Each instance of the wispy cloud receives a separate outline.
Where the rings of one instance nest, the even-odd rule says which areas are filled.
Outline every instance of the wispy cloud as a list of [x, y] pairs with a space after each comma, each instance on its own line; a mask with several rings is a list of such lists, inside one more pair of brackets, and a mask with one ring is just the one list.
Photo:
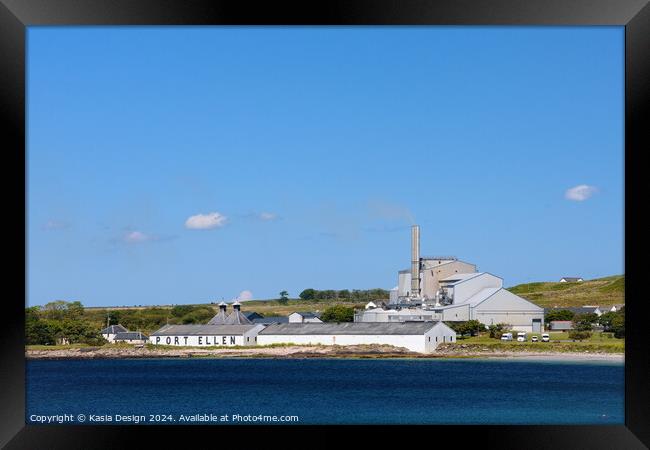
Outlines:
[[259, 214], [259, 218], [264, 221], [270, 221], [275, 220], [278, 218], [277, 214], [269, 212], [263, 212]]
[[178, 236], [162, 236], [131, 229], [132, 228], [127, 228], [120, 236], [109, 238], [109, 242], [113, 244], [118, 244], [131, 246], [132, 245], [137, 245], [147, 243], [155, 243], [164, 242], [176, 239]]
[[248, 220], [269, 222], [272, 221], [280, 220], [281, 218], [277, 213], [265, 211], [263, 212], [251, 212], [239, 215], [237, 217]]
[[597, 187], [584, 184], [581, 184], [566, 190], [565, 195], [565, 199], [573, 201], [584, 201], [588, 199], [598, 192], [598, 188]]
[[139, 231], [130, 231], [125, 233], [122, 240], [126, 243], [133, 244], [140, 243], [152, 240], [152, 237], [149, 235]]
[[242, 290], [237, 297], [237, 300], [240, 301], [248, 301], [253, 299], [253, 293], [249, 290]]
[[213, 212], [206, 214], [199, 214], [191, 216], [186, 220], [185, 224], [186, 228], [191, 229], [212, 229], [224, 226], [227, 221], [227, 217], [217, 212]]

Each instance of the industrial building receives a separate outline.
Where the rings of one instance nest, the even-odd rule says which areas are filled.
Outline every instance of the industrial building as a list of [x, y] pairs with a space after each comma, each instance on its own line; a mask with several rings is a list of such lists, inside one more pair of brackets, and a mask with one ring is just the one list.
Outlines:
[[266, 326], [261, 324], [256, 325], [250, 324], [237, 324], [233, 325], [229, 324], [215, 325], [166, 325], [149, 336], [149, 343], [157, 345], [186, 346], [249, 346], [257, 344], [257, 334]]
[[531, 302], [504, 289], [502, 279], [487, 272], [478, 272], [475, 265], [450, 256], [438, 257], [420, 257], [420, 231], [418, 225], [413, 225], [411, 235], [411, 269], [398, 271], [398, 286], [392, 290], [389, 303], [386, 308], [370, 308], [355, 314], [355, 322], [449, 321], [460, 321], [477, 320], [488, 326], [501, 323], [510, 325], [515, 331], [541, 332], [543, 327], [544, 309]]
[[435, 350], [439, 344], [456, 341], [456, 332], [442, 322], [361, 323], [347, 322], [345, 323], [290, 323], [270, 325], [258, 333], [257, 340], [258, 345], [266, 345], [282, 343], [309, 345], [353, 345], [370, 344], [389, 345], [406, 348], [414, 352], [429, 353]]
[[[393, 323], [353, 323], [322, 323], [314, 313], [294, 313], [288, 317], [266, 317], [267, 323], [229, 323], [241, 320], [247, 320], [241, 311], [238, 303], [233, 304], [233, 311], [228, 316], [225, 303], [220, 305], [220, 311], [205, 325], [188, 324], [184, 325], [166, 325], [150, 335], [148, 342], [155, 345], [206, 347], [208, 346], [241, 346], [266, 345], [278, 343], [294, 344], [348, 345], [377, 344], [392, 345], [405, 348], [417, 352], [432, 352], [441, 343], [456, 342], [456, 333], [442, 322], [408, 321], [400, 321]], [[290, 322], [290, 316], [304, 321]], [[258, 318], [254, 321], [261, 321], [266, 318]]]

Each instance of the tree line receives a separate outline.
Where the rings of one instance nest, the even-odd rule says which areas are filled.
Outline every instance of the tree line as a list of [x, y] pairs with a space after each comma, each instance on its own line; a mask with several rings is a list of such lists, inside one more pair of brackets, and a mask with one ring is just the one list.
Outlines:
[[318, 290], [309, 288], [302, 291], [298, 296], [303, 300], [313, 300], [317, 301], [322, 300], [364, 301], [385, 300], [389, 299], [389, 291], [387, 290], [378, 288], [365, 290], [360, 290], [356, 289], [350, 290], [346, 289], [340, 290]]
[[108, 325], [115, 325], [120, 324], [132, 331], [152, 332], [167, 324], [203, 324], [210, 320], [216, 312], [213, 307], [206, 305], [177, 305], [171, 308], [150, 307], [141, 309], [112, 310], [108, 309], [85, 309], [80, 301], [69, 302], [58, 300], [42, 306], [29, 307], [25, 309], [25, 321], [26, 345], [55, 345], [66, 341], [71, 344], [82, 343], [92, 345], [101, 345], [106, 342], [99, 332]]
[[56, 345], [66, 341], [72, 344], [77, 343], [84, 343], [94, 345], [101, 345], [106, 341], [100, 334], [100, 329], [87, 319], [83, 306], [79, 301], [67, 302], [60, 300], [48, 303], [43, 306], [37, 306], [26, 308], [25, 324], [26, 340], [27, 345]]
[[608, 332], [612, 332], [616, 338], [625, 338], [625, 309], [623, 306], [619, 311], [613, 312], [606, 312], [599, 316], [595, 313], [577, 314], [570, 310], [557, 310], [549, 311], [545, 316], [545, 321], [547, 325], [552, 321], [572, 321], [573, 330], [568, 334], [571, 339], [581, 340], [589, 338], [595, 325], [599, 325], [603, 327], [603, 331]]

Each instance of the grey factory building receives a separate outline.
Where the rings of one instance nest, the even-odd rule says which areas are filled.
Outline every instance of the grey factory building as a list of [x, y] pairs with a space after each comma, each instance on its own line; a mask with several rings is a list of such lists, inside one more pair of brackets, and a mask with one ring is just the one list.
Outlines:
[[478, 272], [474, 264], [461, 261], [452, 256], [420, 257], [420, 226], [414, 225], [411, 232], [411, 269], [398, 271], [398, 286], [391, 290], [389, 304], [382, 308], [371, 308], [355, 313], [355, 322], [443, 321], [460, 321], [477, 320], [487, 326], [502, 323], [510, 325], [514, 331], [542, 332], [544, 320], [543, 308], [503, 288], [503, 279], [487, 272]]

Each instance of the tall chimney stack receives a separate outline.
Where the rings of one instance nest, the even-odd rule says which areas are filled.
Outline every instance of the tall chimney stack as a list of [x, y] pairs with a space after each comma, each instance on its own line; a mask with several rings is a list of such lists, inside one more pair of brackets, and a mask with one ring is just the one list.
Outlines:
[[420, 231], [418, 225], [412, 225], [411, 242], [411, 280], [411, 297], [420, 297]]

